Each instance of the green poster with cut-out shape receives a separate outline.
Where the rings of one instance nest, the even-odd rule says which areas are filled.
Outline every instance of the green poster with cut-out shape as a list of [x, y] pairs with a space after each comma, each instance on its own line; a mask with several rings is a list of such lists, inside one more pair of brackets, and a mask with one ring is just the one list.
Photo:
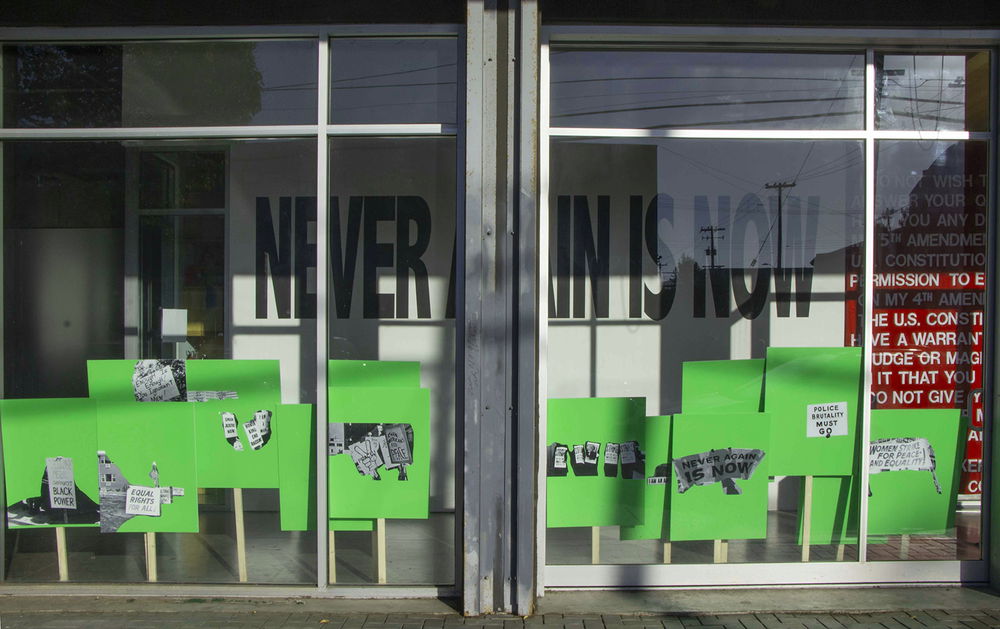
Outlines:
[[[274, 402], [264, 405], [238, 399], [190, 403], [194, 413], [195, 437], [199, 486], [207, 488], [274, 488], [279, 486], [279, 449], [284, 430], [279, 405]], [[309, 456], [305, 451], [300, 456]]]
[[780, 348], [772, 347], [767, 350], [765, 377], [765, 409], [772, 418], [770, 459], [768, 463], [770, 474], [777, 476], [850, 476], [856, 461], [857, 421], [862, 384], [861, 347]]
[[328, 384], [333, 387], [380, 387], [384, 388], [405, 387], [420, 387], [420, 363], [415, 361], [342, 360], [330, 360], [328, 366]]
[[281, 433], [278, 444], [278, 476], [280, 521], [281, 529], [285, 531], [316, 530], [316, 471], [315, 423], [312, 405], [280, 405], [277, 409]]
[[84, 398], [16, 399], [0, 401], [0, 424], [2, 428], [7, 524], [10, 529], [61, 526], [98, 526], [97, 408], [94, 401]]
[[328, 391], [328, 518], [355, 520], [383, 518], [427, 519], [429, 509], [430, 441], [431, 437], [429, 428], [430, 398], [429, 390], [415, 387], [347, 387], [331, 386]]
[[620, 526], [620, 539], [625, 540], [657, 539], [668, 540], [668, 522], [669, 498], [672, 482], [670, 447], [671, 416], [653, 416], [645, 418], [644, 437], [640, 442], [644, 447], [646, 462], [646, 484], [644, 491], [642, 523], [632, 526], [624, 525]]
[[198, 501], [194, 430], [194, 405], [173, 403], [99, 402], [97, 427], [98, 475], [102, 532], [198, 532]]
[[767, 526], [770, 432], [770, 416], [766, 413], [688, 414], [674, 415], [671, 429], [673, 480], [671, 484], [669, 519], [669, 540], [674, 541], [748, 539], [766, 538]]
[[645, 398], [565, 398], [548, 400], [547, 441], [547, 527], [637, 526], [643, 523], [646, 467], [650, 463], [643, 440], [645, 436]]
[[944, 535], [954, 524], [966, 426], [959, 409], [881, 409], [872, 411], [871, 429], [868, 524], [868, 530], [871, 535], [921, 534]]
[[763, 382], [765, 361], [761, 359], [746, 359], [744, 360], [727, 360], [684, 362], [682, 368], [682, 413], [692, 413], [759, 412], [763, 409]]

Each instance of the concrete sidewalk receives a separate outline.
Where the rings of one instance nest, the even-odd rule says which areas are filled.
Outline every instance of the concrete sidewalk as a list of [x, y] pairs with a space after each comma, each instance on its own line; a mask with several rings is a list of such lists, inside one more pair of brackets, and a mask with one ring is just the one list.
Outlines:
[[554, 592], [539, 600], [539, 613], [529, 618], [498, 616], [465, 618], [455, 611], [455, 601], [423, 600], [388, 600], [217, 598], [211, 599], [147, 596], [124, 597], [0, 595], [0, 628], [143, 628], [173, 627], [380, 629], [446, 629], [459, 626], [498, 629], [514, 629], [542, 625], [572, 629], [626, 629], [704, 627], [723, 629], [913, 629], [933, 627], [968, 628], [1000, 627], [1000, 598], [991, 591], [968, 588], [926, 588], [832, 589], [802, 589], [609, 592]]

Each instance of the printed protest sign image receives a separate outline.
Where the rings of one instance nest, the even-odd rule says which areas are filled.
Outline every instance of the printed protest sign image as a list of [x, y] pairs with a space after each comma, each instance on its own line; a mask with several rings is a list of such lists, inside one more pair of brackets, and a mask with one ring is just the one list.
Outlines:
[[869, 449], [869, 473], [874, 474], [906, 470], [931, 472], [932, 479], [937, 493], [941, 495], [942, 489], [936, 474], [936, 462], [933, 448], [927, 439], [907, 437], [905, 438], [895, 438], [879, 439], [871, 442]]
[[380, 469], [397, 471], [396, 480], [408, 480], [406, 467], [413, 464], [414, 436], [412, 425], [405, 423], [346, 423], [334, 422], [328, 424], [328, 455], [333, 456], [348, 453], [360, 475], [370, 477], [375, 480], [382, 480]]
[[738, 495], [743, 492], [734, 481], [751, 479], [754, 471], [766, 455], [761, 449], [739, 449], [729, 448], [722, 450], [715, 450], [679, 457], [672, 460], [678, 483], [678, 491], [683, 494], [695, 485], [709, 485], [721, 482], [725, 495]]

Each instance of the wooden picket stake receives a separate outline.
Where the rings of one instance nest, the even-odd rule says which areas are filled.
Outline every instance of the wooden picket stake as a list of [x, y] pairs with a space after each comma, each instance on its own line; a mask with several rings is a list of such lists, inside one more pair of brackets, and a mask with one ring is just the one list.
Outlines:
[[662, 542], [662, 563], [667, 564], [671, 563], [672, 555], [672, 549], [671, 542]]
[[375, 521], [375, 529], [373, 532], [373, 553], [376, 566], [377, 582], [381, 584], [387, 583], [387, 568], [386, 545], [386, 519], [380, 518]]
[[812, 500], [813, 488], [813, 476], [808, 475], [804, 477], [804, 492], [803, 503], [802, 526], [802, 542], [801, 561], [806, 562], [810, 561], [810, 545], [811, 523]]
[[248, 581], [246, 549], [246, 544], [244, 512], [242, 488], [233, 488], [233, 502], [235, 525], [235, 531], [238, 573], [238, 578], [239, 582], [244, 583]]
[[328, 534], [328, 583], [332, 584], [336, 583], [336, 569], [335, 546], [335, 531], [331, 530]]
[[837, 547], [836, 561], [844, 561], [845, 557], [845, 553], [846, 545], [844, 544], [838, 544]]
[[593, 565], [600, 564], [600, 527], [591, 527], [591, 561]]
[[900, 537], [900, 545], [899, 558], [903, 560], [907, 560], [909, 555], [910, 539], [910, 534], [902, 534]]
[[69, 581], [68, 570], [68, 557], [66, 539], [66, 532], [64, 527], [56, 527], [55, 531], [59, 581]]
[[728, 542], [725, 540], [714, 540], [713, 544], [714, 544], [713, 548], [714, 560], [715, 563], [728, 563]]
[[147, 579], [150, 582], [157, 582], [158, 578], [157, 571], [156, 544], [155, 532], [148, 532], [144, 534], [145, 536], [145, 547]]

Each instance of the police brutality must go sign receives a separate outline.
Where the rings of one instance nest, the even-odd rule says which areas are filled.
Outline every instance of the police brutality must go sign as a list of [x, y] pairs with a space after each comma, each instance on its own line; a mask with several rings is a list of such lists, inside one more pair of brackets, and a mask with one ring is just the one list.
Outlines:
[[806, 434], [807, 438], [839, 436], [846, 436], [848, 432], [848, 409], [847, 402], [835, 402], [837, 403], [813, 404], [807, 405], [806, 422]]

